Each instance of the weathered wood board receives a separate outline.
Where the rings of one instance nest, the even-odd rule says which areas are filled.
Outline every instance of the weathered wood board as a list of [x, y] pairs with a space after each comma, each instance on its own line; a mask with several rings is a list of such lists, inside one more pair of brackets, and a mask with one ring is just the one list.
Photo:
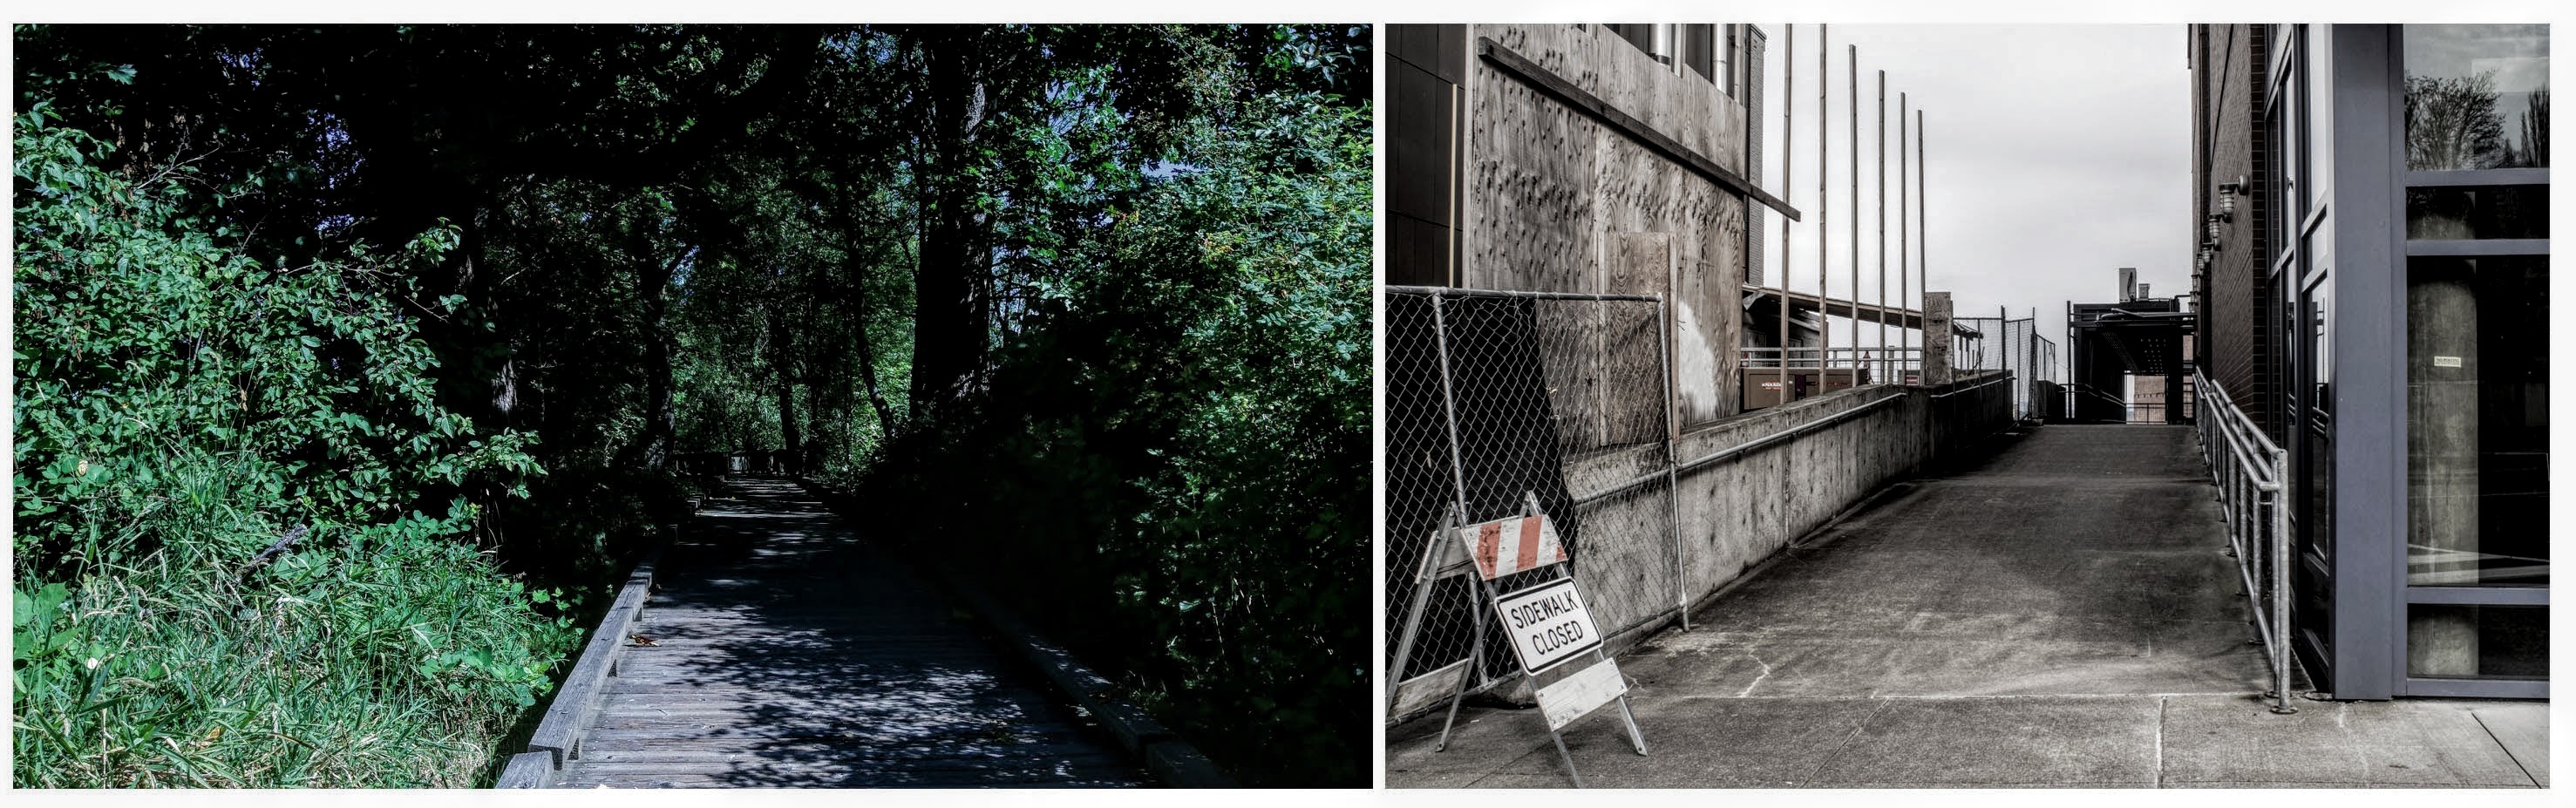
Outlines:
[[613, 675], [598, 688], [595, 711], [561, 777], [566, 787], [1127, 786], [1147, 784], [1147, 774], [1105, 732], [1067, 707], [1035, 672], [1000, 653], [978, 633], [982, 627], [789, 483], [746, 479], [739, 499], [716, 504], [662, 562], [658, 588], [626, 632]]

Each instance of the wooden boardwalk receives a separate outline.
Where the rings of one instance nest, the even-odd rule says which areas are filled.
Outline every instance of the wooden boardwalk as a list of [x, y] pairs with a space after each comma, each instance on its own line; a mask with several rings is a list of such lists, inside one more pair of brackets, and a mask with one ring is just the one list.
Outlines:
[[1101, 730], [1062, 705], [1038, 674], [992, 647], [973, 620], [789, 481], [742, 479], [732, 482], [734, 499], [711, 502], [662, 562], [659, 584], [631, 633], [650, 639], [650, 646], [628, 641], [576, 760], [565, 761], [565, 787], [1148, 786], [1147, 777]]

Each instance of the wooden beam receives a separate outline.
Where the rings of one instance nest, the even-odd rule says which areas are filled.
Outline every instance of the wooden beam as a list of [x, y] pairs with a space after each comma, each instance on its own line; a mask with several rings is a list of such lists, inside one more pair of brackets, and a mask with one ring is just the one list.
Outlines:
[[[544, 716], [528, 742], [527, 752], [546, 754], [551, 765], [543, 770], [523, 766], [515, 757], [496, 788], [544, 787], [559, 784], [566, 758], [577, 755], [581, 737], [614, 670], [618, 655], [649, 596], [655, 568], [664, 549], [658, 545], [636, 566], [585, 647], [584, 652], [550, 702]], [[511, 775], [541, 774], [545, 781], [530, 785]], [[662, 541], [667, 544], [673, 537], [665, 536]]]
[[1589, 93], [1488, 37], [1478, 37], [1477, 54], [1498, 68], [1639, 142], [1643, 145], [1733, 192], [1760, 202], [1791, 220], [1801, 220], [1801, 213], [1785, 201], [1763, 190], [1704, 156]]

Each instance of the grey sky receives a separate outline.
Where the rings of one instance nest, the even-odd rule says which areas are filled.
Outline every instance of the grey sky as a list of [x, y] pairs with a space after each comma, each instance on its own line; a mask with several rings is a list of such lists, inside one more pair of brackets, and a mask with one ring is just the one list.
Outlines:
[[[1929, 128], [1929, 288], [1951, 292], [1961, 315], [1993, 316], [1999, 305], [2022, 317], [2038, 309], [2040, 335], [2064, 346], [2064, 304], [2114, 300], [2117, 267], [2132, 266], [2159, 297], [2188, 291], [2192, 250], [2189, 78], [2183, 25], [1831, 25], [1829, 126], [1829, 293], [1840, 299], [1851, 295], [1847, 45], [1860, 47], [1860, 218], [1861, 300], [1875, 303], [1878, 292], [1876, 70], [1887, 70], [1888, 295], [1897, 294], [1897, 93], [1905, 92]], [[1788, 261], [1793, 291], [1816, 289], [1817, 24], [1797, 24], [1794, 172], [1783, 194], [1807, 216], [1794, 227]], [[1780, 23], [1761, 23], [1767, 43], [1764, 186], [1781, 192], [1781, 111], [1788, 30]], [[1777, 284], [1779, 218], [1765, 219], [1771, 283]], [[1851, 345], [1847, 321], [1837, 321], [1834, 344]], [[1877, 324], [1864, 322], [1861, 345], [1876, 344]]]

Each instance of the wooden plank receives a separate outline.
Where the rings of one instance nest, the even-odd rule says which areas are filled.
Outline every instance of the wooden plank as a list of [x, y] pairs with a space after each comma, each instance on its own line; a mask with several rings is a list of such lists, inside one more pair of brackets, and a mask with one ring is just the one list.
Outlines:
[[1083, 769], [1097, 770], [1126, 768], [1117, 758], [1098, 755], [1080, 759], [1037, 756], [1013, 756], [998, 758], [895, 758], [851, 757], [799, 762], [781, 757], [687, 761], [583, 762], [577, 767], [583, 776], [600, 777], [622, 774], [681, 774], [695, 772], [719, 773], [764, 765], [781, 769], [800, 769], [841, 774], [887, 773], [980, 772], [1007, 775], [1043, 773], [1052, 777]]
[[1551, 732], [1557, 730], [1626, 693], [1627, 687], [1613, 660], [1605, 659], [1554, 683], [1537, 689], [1536, 696]]
[[1760, 202], [1793, 221], [1802, 221], [1800, 212], [1784, 200], [1761, 189], [1703, 155], [1611, 105], [1489, 38], [1478, 37], [1477, 55], [1494, 63], [1505, 72], [1558, 99], [1569, 106], [1601, 121], [1655, 151], [1729, 190]]
[[528, 750], [549, 752], [557, 769], [576, 750], [582, 728], [614, 664], [614, 656], [627, 642], [628, 630], [649, 595], [653, 571], [662, 551], [657, 547], [637, 566], [585, 648], [584, 652], [550, 703], [546, 713], [530, 739]]
[[834, 744], [903, 744], [972, 743], [1009, 745], [1015, 739], [1042, 740], [1073, 740], [1085, 737], [1077, 728], [1048, 729], [1040, 726], [1010, 724], [973, 727], [934, 728], [915, 725], [849, 725], [829, 726], [768, 724], [692, 726], [673, 724], [669, 725], [599, 727], [591, 730], [590, 738], [601, 752], [645, 744], [709, 743], [722, 744], [743, 741], [789, 741]]
[[1125, 757], [1088, 742], [1015, 746], [974, 753], [935, 753], [930, 751], [889, 748], [859, 748], [814, 744], [770, 744], [724, 748], [712, 748], [695, 745], [666, 747], [641, 747], [596, 755], [577, 762], [575, 768], [586, 771], [608, 764], [631, 765], [650, 763], [693, 764], [709, 761], [731, 761], [767, 758], [818, 758], [827, 755], [857, 760], [956, 759], [1045, 759], [1095, 763], [1126, 767]]
[[1455, 694], [1459, 686], [1458, 678], [1466, 675], [1469, 659], [1462, 658], [1457, 661], [1422, 675], [1397, 683], [1393, 708], [1389, 712], [1390, 716], [1404, 715], [1438, 702]]
[[[847, 541], [783, 540], [769, 526], [813, 536], [834, 516], [772, 498], [767, 506], [749, 501], [725, 530], [767, 549], [795, 548], [755, 561], [685, 546], [672, 558], [698, 560], [689, 577], [663, 576], [663, 587], [626, 627], [614, 627], [613, 672], [587, 695], [586, 719], [573, 740], [560, 778], [566, 786], [818, 786], [1135, 785], [1147, 783], [1144, 762], [1120, 753], [1104, 732], [1058, 702], [1052, 691], [989, 643], [990, 625], [962, 618], [943, 595], [907, 577], [901, 566], [858, 560]], [[652, 647], [623, 643], [629, 632], [651, 636]]]
[[550, 752], [532, 751], [513, 755], [496, 781], [495, 787], [507, 789], [529, 789], [549, 787], [555, 783], [558, 771], [554, 765], [553, 756]]
[[567, 780], [565, 788], [726, 788], [796, 786], [851, 786], [868, 785], [923, 788], [952, 787], [1069, 788], [1098, 788], [1131, 787], [1142, 785], [1139, 781], [1094, 774], [1075, 778], [1034, 777], [1027, 778], [967, 777], [954, 772], [941, 776], [918, 774], [889, 778], [884, 782], [860, 783], [832, 781], [818, 782], [813, 780], [782, 782], [745, 775], [615, 775]]

